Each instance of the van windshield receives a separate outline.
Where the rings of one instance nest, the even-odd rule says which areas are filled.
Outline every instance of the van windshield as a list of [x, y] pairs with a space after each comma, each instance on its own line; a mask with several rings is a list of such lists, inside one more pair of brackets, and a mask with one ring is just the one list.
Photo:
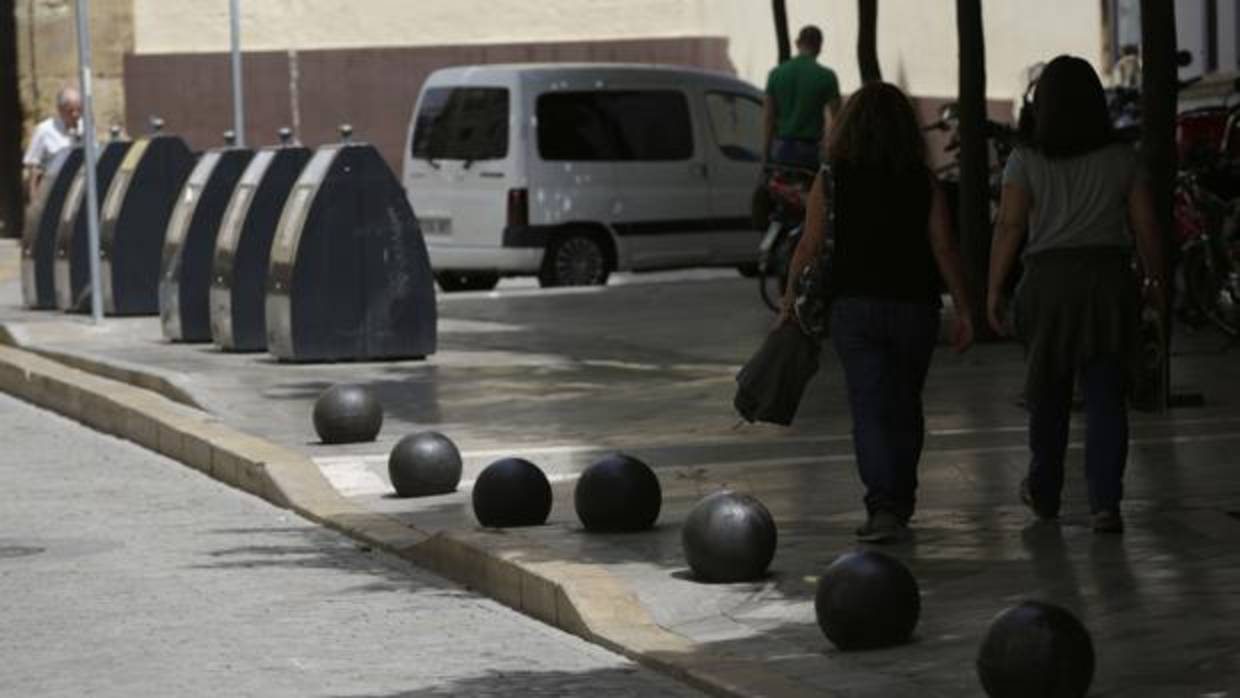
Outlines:
[[504, 88], [476, 87], [457, 87], [453, 88], [430, 88], [423, 95], [417, 116], [412, 144], [413, 158], [432, 160], [440, 159], [479, 160], [501, 159], [507, 156], [509, 135], [508, 131], [509, 91]]

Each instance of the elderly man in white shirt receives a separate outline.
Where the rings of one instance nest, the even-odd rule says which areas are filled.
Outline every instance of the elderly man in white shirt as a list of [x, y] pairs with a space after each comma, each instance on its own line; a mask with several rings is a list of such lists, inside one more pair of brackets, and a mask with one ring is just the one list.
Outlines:
[[81, 96], [74, 87], [64, 87], [58, 93], [56, 99], [57, 115], [44, 120], [35, 127], [28, 147], [23, 158], [23, 164], [27, 170], [28, 192], [29, 198], [33, 199], [43, 175], [54, 156], [62, 150], [72, 145], [74, 135], [78, 133], [81, 113]]

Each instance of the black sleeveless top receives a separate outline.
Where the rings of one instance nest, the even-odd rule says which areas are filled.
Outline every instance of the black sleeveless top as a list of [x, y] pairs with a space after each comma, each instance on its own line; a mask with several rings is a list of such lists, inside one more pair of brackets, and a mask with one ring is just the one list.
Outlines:
[[868, 172], [843, 163], [832, 163], [834, 182], [835, 228], [828, 234], [834, 236], [833, 289], [836, 297], [857, 297], [899, 301], [922, 301], [937, 305], [942, 286], [929, 241], [928, 226], [931, 199], [930, 176], [925, 168], [903, 173]]

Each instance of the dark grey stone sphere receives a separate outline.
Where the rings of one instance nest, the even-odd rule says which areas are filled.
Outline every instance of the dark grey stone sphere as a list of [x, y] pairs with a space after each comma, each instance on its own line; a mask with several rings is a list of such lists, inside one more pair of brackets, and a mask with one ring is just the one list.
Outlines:
[[541, 525], [547, 521], [552, 505], [552, 494], [549, 481], [541, 470], [531, 462], [518, 458], [505, 458], [488, 465], [475, 481], [472, 498], [475, 515], [482, 526], [498, 528]]
[[770, 512], [754, 497], [725, 490], [704, 497], [690, 513], [682, 528], [682, 545], [686, 560], [695, 576], [702, 581], [717, 583], [751, 581], [764, 576], [776, 550], [777, 530]]
[[842, 554], [831, 564], [820, 578], [815, 599], [815, 612], [818, 624], [826, 637], [841, 650], [873, 649], [901, 644], [908, 641], [918, 621], [920, 612], [920, 595], [916, 579], [902, 562], [884, 554], [867, 550]]
[[313, 412], [313, 422], [316, 431], [324, 444], [338, 444], [373, 441], [380, 431], [383, 420], [383, 408], [371, 390], [365, 386], [356, 384], [336, 384], [324, 391], [316, 401]]
[[462, 475], [462, 459], [456, 446], [449, 438], [437, 432], [427, 431], [405, 436], [392, 448], [388, 461], [388, 470], [390, 479], [397, 496], [412, 497], [444, 494], [456, 491]]
[[646, 530], [652, 527], [657, 519], [661, 508], [661, 487], [655, 473], [642, 461], [624, 454], [612, 454], [594, 463], [583, 472], [575, 487], [574, 500], [577, 514], [584, 527], [589, 531], [608, 532], [626, 532]]
[[1071, 612], [1058, 606], [1036, 601], [1027, 601], [1001, 612], [992, 621], [980, 647], [976, 665], [979, 678], [986, 693], [992, 698], [1083, 698], [1087, 694], [1095, 670], [1095, 653], [1089, 632]]

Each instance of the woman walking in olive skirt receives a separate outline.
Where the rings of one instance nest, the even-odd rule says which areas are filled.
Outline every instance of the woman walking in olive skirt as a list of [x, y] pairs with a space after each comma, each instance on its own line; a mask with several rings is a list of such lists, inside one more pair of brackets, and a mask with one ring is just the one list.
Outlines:
[[[1029, 413], [1029, 442], [1032, 453], [1028, 474], [1021, 483], [1020, 496], [1039, 518], [1054, 519], [1059, 512], [1074, 381], [1079, 377], [1084, 392], [1086, 413], [1086, 475], [1094, 531], [1117, 534], [1124, 529], [1120, 509], [1128, 445], [1127, 392], [1134, 363], [1142, 291], [1164, 299], [1164, 264], [1151, 196], [1133, 148], [1115, 141], [1101, 83], [1090, 64], [1079, 58], [1061, 55], [1046, 66], [1037, 84], [1027, 145], [1016, 150], [1007, 163], [990, 263], [988, 317], [995, 332], [1005, 333], [1002, 291], [1023, 243], [1024, 275], [1015, 294], [1013, 326], [1027, 353], [1026, 397]], [[1133, 238], [1145, 278], [1139, 283], [1132, 270]]]

